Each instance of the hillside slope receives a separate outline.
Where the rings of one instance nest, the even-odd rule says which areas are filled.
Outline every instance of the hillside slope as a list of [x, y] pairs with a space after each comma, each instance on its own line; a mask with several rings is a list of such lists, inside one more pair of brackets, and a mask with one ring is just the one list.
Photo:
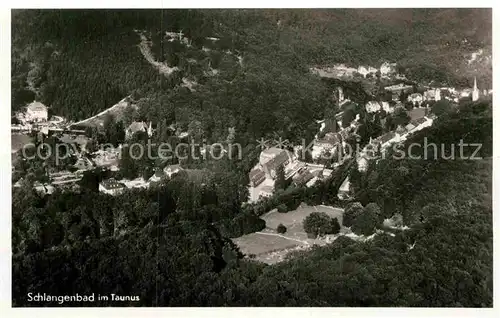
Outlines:
[[90, 304], [97, 306], [381, 306], [452, 307], [489, 307], [493, 306], [491, 174], [492, 170], [491, 104], [466, 105], [459, 113], [442, 118], [436, 125], [415, 136], [413, 142], [422, 142], [427, 135], [434, 142], [452, 143], [470, 134], [473, 141], [484, 143], [483, 160], [405, 160], [385, 159], [369, 170], [365, 181], [358, 184], [357, 200], [379, 202], [385, 218], [400, 212], [410, 229], [389, 234], [376, 234], [373, 240], [362, 243], [344, 237], [327, 246], [300, 253], [293, 258], [280, 264], [268, 266], [244, 259], [229, 239], [222, 236], [214, 224], [236, 217], [240, 220], [231, 227], [244, 226], [252, 222], [237, 210], [229, 176], [208, 183], [203, 189], [181, 176], [159, 188], [114, 198], [97, 193], [57, 193], [41, 198], [28, 188], [17, 189], [13, 194], [13, 293], [14, 306], [55, 306], [55, 303], [30, 303], [26, 301], [26, 293], [39, 291], [49, 294], [85, 294], [96, 292], [140, 296], [140, 300], [116, 303], [98, 302]]
[[[145, 109], [141, 114], [142, 119], [157, 122], [164, 118], [186, 124], [204, 117], [207, 132], [213, 130], [207, 122], [220, 122], [209, 114], [214, 110], [221, 116], [222, 132], [231, 126], [259, 137], [275, 127], [284, 127], [285, 138], [293, 138], [296, 130], [309, 130], [314, 115], [320, 117], [329, 101], [329, 89], [307, 71], [311, 66], [343, 63], [354, 66], [367, 65], [378, 67], [385, 61], [397, 62], [413, 80], [471, 87], [473, 74], [485, 89], [491, 86], [491, 59], [478, 60], [468, 65], [472, 53], [482, 48], [486, 57], [491, 53], [491, 9], [430, 9], [362, 10], [337, 9], [332, 10], [50, 10], [22, 10], [13, 12], [12, 75], [13, 111], [23, 106], [37, 95], [38, 99], [51, 107], [51, 111], [74, 120], [81, 120], [96, 114], [113, 105], [128, 95], [144, 99]], [[154, 60], [179, 70], [164, 77], [142, 56], [140, 48], [141, 39], [137, 31], [147, 34]], [[167, 37], [167, 32], [181, 32], [182, 39]], [[212, 139], [218, 140], [220, 132], [216, 132]], [[303, 108], [310, 110], [305, 118]]]

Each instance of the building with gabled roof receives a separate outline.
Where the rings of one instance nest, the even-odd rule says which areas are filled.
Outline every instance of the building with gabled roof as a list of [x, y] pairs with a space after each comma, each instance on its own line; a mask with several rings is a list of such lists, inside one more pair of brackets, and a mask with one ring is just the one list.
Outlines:
[[148, 126], [143, 122], [132, 122], [127, 128], [125, 132], [126, 134], [126, 138], [129, 139], [137, 132], [141, 131], [142, 132], [147, 132], [148, 130]]
[[313, 178], [314, 178], [314, 176], [307, 167], [303, 167], [296, 173], [292, 179], [294, 184], [297, 185], [304, 185]]
[[262, 183], [266, 178], [265, 172], [261, 169], [260, 168], [256, 168], [252, 170], [251, 170], [249, 174], [250, 182], [252, 187], [255, 187]]
[[277, 168], [281, 166], [284, 167], [290, 163], [292, 159], [292, 155], [289, 151], [275, 147], [271, 147], [263, 150], [260, 155], [259, 160], [259, 165], [260, 165], [259, 169], [263, 170], [267, 178], [275, 179], [276, 173]]
[[281, 153], [280, 151], [275, 157], [268, 161], [263, 165], [263, 169], [266, 174], [267, 175], [274, 179], [276, 176], [277, 171], [278, 167], [283, 167], [289, 164], [290, 162], [291, 156], [288, 151], [281, 149]]
[[407, 98], [408, 102], [411, 102], [414, 106], [421, 105], [424, 99], [422, 94], [418, 93], [411, 93]]
[[36, 101], [31, 102], [26, 108], [26, 114], [25, 118], [29, 121], [38, 122], [47, 121], [48, 117], [48, 110], [47, 106], [46, 106], [40, 102]]

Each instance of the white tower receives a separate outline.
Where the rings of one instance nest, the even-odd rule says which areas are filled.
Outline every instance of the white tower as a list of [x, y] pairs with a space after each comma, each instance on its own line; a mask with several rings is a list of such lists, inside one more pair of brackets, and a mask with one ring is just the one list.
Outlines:
[[150, 121], [149, 126], [147, 130], [148, 136], [151, 137], [153, 133], [152, 124]]
[[441, 100], [441, 96], [440, 92], [441, 94], [440, 88], [436, 88], [435, 93], [435, 101], [439, 101]]
[[474, 79], [474, 85], [472, 95], [472, 101], [477, 101], [479, 98], [479, 91], [477, 87], [477, 85], [476, 76]]
[[340, 104], [343, 100], [344, 102], [344, 96], [343, 89], [342, 87], [338, 87], [338, 100]]

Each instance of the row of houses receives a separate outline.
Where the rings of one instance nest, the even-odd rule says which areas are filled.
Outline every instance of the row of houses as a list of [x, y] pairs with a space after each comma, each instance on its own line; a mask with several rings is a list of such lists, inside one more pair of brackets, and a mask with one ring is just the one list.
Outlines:
[[184, 170], [181, 166], [177, 164], [168, 166], [163, 169], [157, 169], [153, 175], [147, 180], [143, 180], [141, 177], [135, 180], [122, 180], [120, 181], [113, 178], [107, 179], [102, 181], [99, 185], [99, 191], [103, 193], [115, 196], [123, 193], [125, 189], [138, 188], [147, 188], [153, 184], [157, 184], [167, 177], [170, 178], [176, 174]]
[[365, 78], [369, 75], [374, 76], [379, 73], [381, 77], [389, 78], [397, 73], [396, 68], [396, 63], [384, 62], [378, 69], [371, 66], [360, 66], [356, 68], [347, 66], [344, 64], [338, 64], [331, 67], [315, 68], [311, 68], [311, 71], [323, 77], [334, 77], [338, 78], [343, 77], [352, 77], [356, 75], [360, 75]]
[[274, 191], [274, 184], [277, 177], [277, 169], [283, 168], [285, 180], [290, 180], [294, 184], [298, 186], [302, 185], [311, 186], [319, 179], [331, 174], [331, 170], [324, 169], [314, 165], [313, 167], [306, 163], [301, 161], [291, 152], [287, 150], [274, 147], [262, 150], [259, 159], [259, 163], [249, 172], [250, 186], [250, 200], [253, 201], [257, 200], [261, 197], [268, 197], [272, 195]]
[[404, 127], [400, 126], [394, 131], [389, 132], [379, 137], [374, 139], [370, 139], [369, 144], [357, 155], [357, 159], [358, 167], [360, 171], [366, 171], [368, 164], [369, 160], [374, 159], [368, 154], [379, 146], [382, 152], [394, 143], [398, 143], [403, 142], [412, 134], [427, 127], [431, 126], [435, 118], [435, 115], [429, 115], [413, 120]]

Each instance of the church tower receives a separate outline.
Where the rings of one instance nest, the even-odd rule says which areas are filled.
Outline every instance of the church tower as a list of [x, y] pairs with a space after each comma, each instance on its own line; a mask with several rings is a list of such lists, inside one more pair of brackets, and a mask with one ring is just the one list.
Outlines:
[[147, 130], [147, 133], [149, 137], [151, 137], [153, 133], [152, 124], [150, 121], [149, 126]]
[[479, 98], [479, 91], [477, 85], [476, 76], [474, 79], [474, 85], [472, 95], [472, 101], [477, 101]]

